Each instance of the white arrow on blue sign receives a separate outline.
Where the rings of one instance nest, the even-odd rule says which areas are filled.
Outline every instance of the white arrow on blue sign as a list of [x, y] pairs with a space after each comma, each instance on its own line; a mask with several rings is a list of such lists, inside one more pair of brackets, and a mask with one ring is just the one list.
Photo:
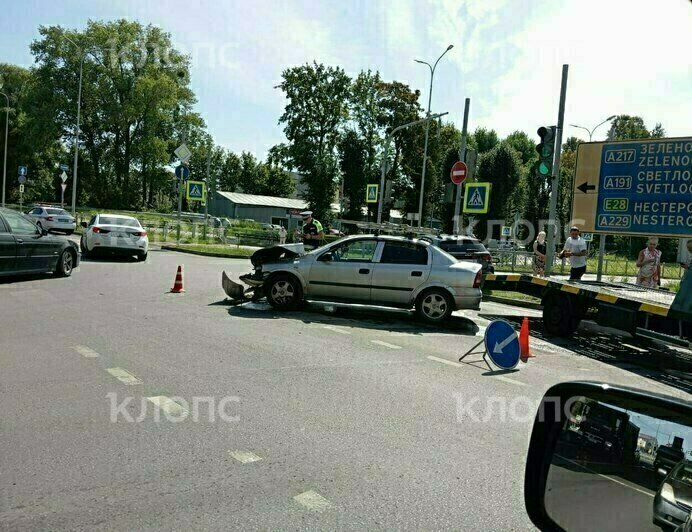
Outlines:
[[513, 327], [507, 322], [503, 320], [495, 320], [489, 324], [485, 332], [485, 345], [488, 355], [495, 365], [502, 369], [514, 369], [517, 365], [520, 359], [520, 348], [517, 334]]
[[178, 179], [188, 179], [190, 172], [188, 167], [184, 165], [180, 165], [175, 168], [175, 174]]

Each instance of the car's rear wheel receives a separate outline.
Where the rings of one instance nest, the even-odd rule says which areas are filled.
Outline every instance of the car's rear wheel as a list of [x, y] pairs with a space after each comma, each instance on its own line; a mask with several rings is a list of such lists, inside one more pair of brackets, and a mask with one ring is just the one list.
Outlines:
[[450, 295], [446, 290], [439, 288], [433, 288], [423, 292], [418, 298], [416, 302], [416, 313], [419, 318], [429, 323], [440, 323], [448, 319], [454, 309], [453, 301]]
[[56, 274], [65, 277], [69, 277], [72, 273], [76, 260], [76, 256], [74, 252], [69, 249], [65, 249], [60, 255], [56, 269]]
[[269, 278], [265, 284], [265, 292], [267, 300], [271, 306], [277, 309], [284, 310], [295, 308], [303, 299], [302, 287], [298, 279], [292, 275], [288, 274], [279, 274]]
[[143, 261], [142, 262], [146, 261], [148, 254], [148, 252], [143, 252], [145, 253], [138, 253], [137, 257], [139, 261]]

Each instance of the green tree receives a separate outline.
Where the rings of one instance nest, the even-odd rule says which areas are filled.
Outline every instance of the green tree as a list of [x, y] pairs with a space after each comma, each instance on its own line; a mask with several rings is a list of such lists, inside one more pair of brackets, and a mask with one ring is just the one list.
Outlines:
[[536, 149], [537, 140], [532, 140], [524, 131], [515, 131], [506, 137], [505, 141], [519, 153], [524, 166], [530, 165], [538, 156]]
[[288, 153], [293, 167], [303, 175], [308, 188], [305, 198], [309, 203], [317, 218], [324, 220], [331, 216], [330, 206], [334, 197], [339, 167], [336, 149], [342, 127], [348, 115], [348, 98], [350, 87], [350, 79], [341, 68], [314, 63], [284, 70], [282, 74], [283, 82], [278, 86], [284, 93], [287, 103], [278, 123], [284, 124], [284, 132], [289, 142]]
[[491, 129], [489, 130], [483, 127], [478, 127], [474, 132], [472, 136], [473, 137], [472, 146], [476, 148], [479, 154], [488, 152], [499, 144], [499, 138], [495, 130]]
[[625, 140], [645, 138], [649, 138], [649, 132], [644, 123], [643, 119], [638, 116], [622, 115], [618, 115], [611, 123], [608, 135], [608, 140]]
[[342, 137], [338, 147], [340, 167], [343, 183], [343, 193], [349, 204], [348, 209], [345, 214], [348, 219], [360, 219], [362, 215], [361, 209], [365, 204], [366, 186], [369, 181], [366, 171], [366, 156], [367, 150], [366, 141], [360, 137], [356, 131], [348, 128]]
[[488, 213], [485, 217], [487, 221], [495, 224], [494, 234], [486, 234], [486, 227], [478, 226], [478, 237], [499, 238], [499, 222], [512, 219], [515, 213], [522, 214], [525, 190], [521, 188], [521, 156], [508, 142], [504, 141], [498, 144], [492, 149], [481, 156], [478, 173], [479, 180], [492, 183], [490, 201]]

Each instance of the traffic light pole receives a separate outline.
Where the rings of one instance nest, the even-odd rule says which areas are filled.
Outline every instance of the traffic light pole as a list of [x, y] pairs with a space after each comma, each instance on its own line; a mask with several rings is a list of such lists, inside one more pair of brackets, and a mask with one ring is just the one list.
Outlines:
[[[461, 145], [459, 151], [459, 161], [466, 161], [467, 136], [468, 120], [470, 105], [470, 98], [466, 98], [465, 101], [463, 124], [461, 140]], [[461, 199], [463, 182], [456, 186], [456, 194], [453, 222], [454, 234], [457, 235], [461, 232], [461, 216], [460, 212], [461, 208]]]
[[555, 240], [557, 224], [557, 205], [560, 171], [560, 161], [562, 142], [562, 135], [564, 124], [564, 117], [568, 72], [569, 65], [564, 64], [562, 70], [562, 76], [558, 119], [555, 143], [556, 143], [553, 168], [553, 175], [550, 200], [549, 221], [549, 228], [547, 232], [547, 258], [545, 266], [545, 273], [548, 277], [552, 270], [555, 254]]

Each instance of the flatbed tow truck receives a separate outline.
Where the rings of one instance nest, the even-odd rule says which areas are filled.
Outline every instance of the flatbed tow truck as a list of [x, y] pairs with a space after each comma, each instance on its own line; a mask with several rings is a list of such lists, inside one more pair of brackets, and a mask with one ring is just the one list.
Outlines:
[[684, 346], [690, 346], [690, 330], [692, 326], [692, 276], [683, 281], [677, 294], [666, 290], [645, 288], [634, 284], [557, 280], [526, 274], [499, 274], [485, 275], [483, 287], [498, 290], [512, 291], [540, 298], [543, 309], [543, 324], [547, 333], [559, 336], [568, 336], [576, 331], [582, 319], [593, 319], [600, 325], [611, 327], [635, 335], [644, 336]]

